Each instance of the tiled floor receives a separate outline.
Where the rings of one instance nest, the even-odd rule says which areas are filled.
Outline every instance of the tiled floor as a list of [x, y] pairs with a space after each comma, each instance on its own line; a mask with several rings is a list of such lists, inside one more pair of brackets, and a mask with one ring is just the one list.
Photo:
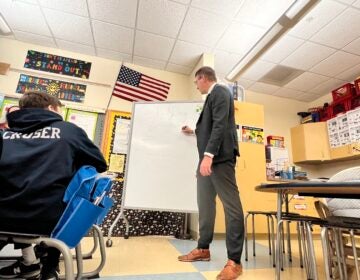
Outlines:
[[[210, 262], [181, 263], [177, 261], [177, 256], [187, 252], [197, 246], [195, 241], [180, 240], [167, 237], [133, 237], [126, 240], [122, 238], [113, 238], [113, 246], [106, 249], [107, 253], [107, 259], [106, 264], [101, 273], [102, 280], [131, 280], [135, 279], [144, 280], [157, 280], [184, 279], [188, 280], [209, 279], [216, 279], [216, 276], [222, 268], [226, 261], [226, 250], [224, 240], [215, 240], [211, 247], [212, 258]], [[271, 263], [271, 256], [269, 256], [267, 246], [267, 241], [257, 241], [256, 248], [257, 257], [253, 258], [251, 249], [248, 263], [242, 260], [244, 270], [243, 274], [239, 279], [249, 280], [260, 279], [275, 279], [275, 271]], [[285, 269], [281, 274], [281, 279], [297, 280], [306, 279], [306, 275], [305, 270], [299, 267], [298, 250], [297, 241], [292, 241], [293, 257], [293, 263], [286, 262]], [[317, 263], [319, 271], [319, 279], [325, 279], [322, 268], [321, 249], [320, 241], [315, 241], [315, 246], [318, 253]], [[84, 268], [89, 269], [95, 265], [99, 260], [95, 253], [93, 260], [86, 261]], [[83, 246], [83, 252], [86, 252], [91, 243], [89, 239]]]

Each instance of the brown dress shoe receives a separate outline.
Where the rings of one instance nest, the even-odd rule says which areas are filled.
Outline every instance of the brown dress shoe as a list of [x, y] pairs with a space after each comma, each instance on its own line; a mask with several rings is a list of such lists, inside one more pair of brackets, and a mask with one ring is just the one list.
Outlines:
[[196, 248], [186, 255], [179, 256], [178, 259], [180, 261], [185, 262], [204, 261], [210, 261], [210, 253], [209, 249], [200, 249]]
[[242, 272], [242, 268], [241, 264], [238, 264], [231, 260], [228, 260], [223, 270], [218, 274], [216, 279], [219, 280], [234, 280], [238, 278], [241, 274]]

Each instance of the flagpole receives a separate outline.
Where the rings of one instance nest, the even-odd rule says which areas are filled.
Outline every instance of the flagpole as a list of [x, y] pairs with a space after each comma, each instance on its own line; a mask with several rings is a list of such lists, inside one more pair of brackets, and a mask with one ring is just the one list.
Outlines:
[[[114, 85], [113, 84], [111, 95], [108, 102], [105, 110], [107, 111], [111, 102], [113, 94], [114, 89], [116, 82], [117, 79], [116, 78]], [[121, 68], [123, 64], [124, 63], [121, 63], [120, 68], [121, 70]]]

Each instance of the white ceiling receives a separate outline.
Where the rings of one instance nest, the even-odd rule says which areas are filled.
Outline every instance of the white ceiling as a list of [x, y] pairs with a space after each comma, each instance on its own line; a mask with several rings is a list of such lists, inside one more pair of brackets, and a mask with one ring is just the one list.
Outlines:
[[[242, 57], [295, 0], [0, 0], [0, 11], [14, 33], [10, 37], [21, 41], [112, 59], [189, 75], [203, 52], [215, 53], [215, 69], [220, 77], [225, 77]], [[247, 89], [267, 94], [308, 102], [316, 99], [342, 84], [352, 81], [360, 75], [360, 0], [321, 0], [319, 4], [245, 72], [239, 77], [239, 83]], [[279, 64], [306, 71], [282, 87], [259, 82], [260, 78]]]

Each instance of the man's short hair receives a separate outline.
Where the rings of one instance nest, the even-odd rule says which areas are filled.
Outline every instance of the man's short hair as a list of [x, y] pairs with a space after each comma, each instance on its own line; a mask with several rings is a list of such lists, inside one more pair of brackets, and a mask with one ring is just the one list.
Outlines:
[[34, 91], [30, 91], [23, 94], [19, 101], [19, 105], [20, 109], [29, 108], [38, 108], [47, 109], [50, 105], [54, 107], [55, 108], [61, 107], [63, 105], [62, 104], [57, 97], [48, 94], [44, 92]]
[[195, 77], [199, 76], [203, 76], [207, 78], [207, 80], [216, 82], [217, 80], [215, 72], [213, 68], [206, 66], [204, 66], [202, 67], [196, 71], [195, 76]]

